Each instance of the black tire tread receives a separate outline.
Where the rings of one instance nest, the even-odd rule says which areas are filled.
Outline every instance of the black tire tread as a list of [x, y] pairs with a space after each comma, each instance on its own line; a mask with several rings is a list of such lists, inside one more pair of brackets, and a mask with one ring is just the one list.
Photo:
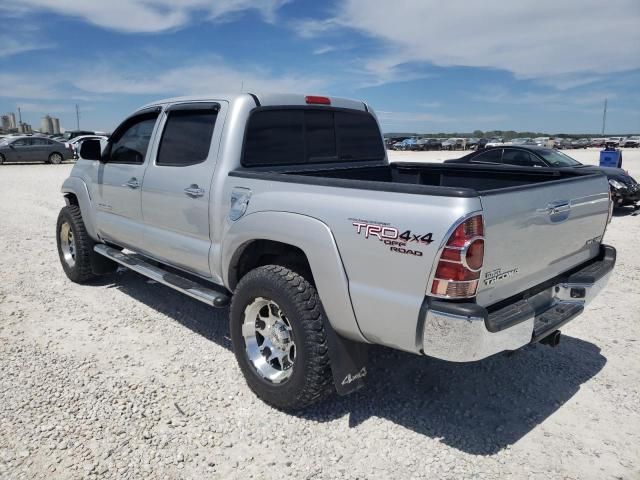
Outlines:
[[[296, 391], [294, 397], [265, 396], [259, 388], [260, 382], [251, 381], [256, 375], [253, 371], [245, 372], [245, 365], [240, 362], [245, 378], [249, 372], [248, 382], [253, 391], [265, 401], [275, 407], [285, 410], [298, 410], [304, 408], [325, 398], [333, 392], [333, 383], [328, 344], [324, 326], [325, 314], [316, 290], [313, 285], [301, 275], [284, 266], [276, 265], [266, 265], [255, 269], [246, 274], [238, 284], [236, 292], [258, 279], [266, 281], [280, 289], [290, 298], [299, 314], [298, 320], [302, 331], [294, 331], [294, 335], [298, 334], [297, 342], [303, 341], [305, 350], [308, 354], [303, 386]], [[231, 310], [244, 307], [236, 304], [237, 295], [234, 295]], [[237, 355], [245, 355], [244, 348], [234, 346]], [[298, 352], [300, 347], [298, 342]]]
[[[84, 224], [79, 206], [75, 205], [69, 205], [62, 208], [58, 218], [56, 232], [57, 244], [61, 262], [64, 270], [70, 280], [77, 283], [83, 283], [96, 277], [91, 268], [91, 255], [94, 255], [93, 249], [94, 243], [88, 233]], [[70, 223], [74, 236], [76, 251], [75, 267], [71, 268], [67, 266], [63, 259], [60, 247], [59, 229], [64, 219]]]

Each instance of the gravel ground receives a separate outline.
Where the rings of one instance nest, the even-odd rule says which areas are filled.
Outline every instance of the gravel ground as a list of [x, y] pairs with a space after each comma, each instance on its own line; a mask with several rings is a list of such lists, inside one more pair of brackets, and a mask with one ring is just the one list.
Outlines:
[[[131, 272], [120, 272], [83, 286], [69, 282], [61, 270], [55, 248], [54, 223], [63, 201], [58, 189], [72, 165], [5, 165], [0, 168], [0, 473], [1, 479], [160, 478], [355, 479], [378, 478], [572, 478], [577, 479], [640, 478], [640, 348], [640, 258], [637, 254], [640, 218], [619, 213], [613, 220], [605, 239], [618, 249], [618, 264], [609, 286], [580, 318], [565, 328], [560, 347], [531, 346], [511, 355], [500, 355], [472, 364], [453, 364], [374, 347], [368, 388], [349, 397], [336, 397], [298, 416], [283, 414], [258, 401], [245, 385], [231, 351], [226, 310], [214, 310]], [[625, 153], [626, 166], [640, 179], [640, 151]], [[437, 159], [441, 152], [416, 154], [412, 159]], [[598, 158], [591, 149], [575, 156]]]

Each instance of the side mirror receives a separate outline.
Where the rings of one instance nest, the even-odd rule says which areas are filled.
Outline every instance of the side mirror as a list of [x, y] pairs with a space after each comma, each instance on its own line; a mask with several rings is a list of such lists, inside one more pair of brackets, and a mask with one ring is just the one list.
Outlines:
[[81, 143], [79, 154], [80, 159], [91, 160], [101, 160], [101, 146], [99, 140], [86, 140]]

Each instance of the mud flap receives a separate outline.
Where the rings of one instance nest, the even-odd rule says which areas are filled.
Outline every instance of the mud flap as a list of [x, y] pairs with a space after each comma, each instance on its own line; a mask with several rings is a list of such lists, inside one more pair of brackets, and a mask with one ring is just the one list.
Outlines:
[[368, 373], [367, 367], [368, 359], [368, 344], [354, 341], [345, 338], [336, 333], [332, 327], [326, 322], [325, 330], [329, 348], [329, 353], [335, 388], [338, 394], [342, 395], [346, 395], [356, 391], [365, 386], [366, 380]]

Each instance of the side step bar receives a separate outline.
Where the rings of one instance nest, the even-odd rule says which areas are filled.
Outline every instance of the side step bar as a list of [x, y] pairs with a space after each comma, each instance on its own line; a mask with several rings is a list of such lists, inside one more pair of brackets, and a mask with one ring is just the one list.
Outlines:
[[134, 254], [127, 254], [103, 244], [98, 244], [93, 247], [95, 252], [153, 280], [172, 288], [206, 304], [216, 307], [223, 307], [229, 304], [229, 296], [219, 291], [212, 289], [186, 278], [164, 270], [149, 263], [141, 256]]

